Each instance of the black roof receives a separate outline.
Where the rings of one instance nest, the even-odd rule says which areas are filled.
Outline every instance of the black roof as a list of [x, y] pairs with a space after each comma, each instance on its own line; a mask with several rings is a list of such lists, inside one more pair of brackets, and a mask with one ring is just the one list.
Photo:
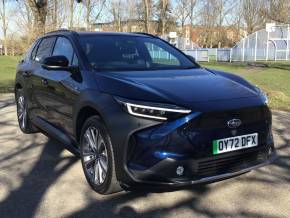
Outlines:
[[46, 35], [52, 35], [59, 34], [63, 35], [76, 34], [80, 36], [98, 35], [102, 35], [106, 36], [106, 35], [110, 36], [114, 35], [125, 36], [136, 36], [155, 37], [155, 36], [150, 34], [138, 32], [133, 33], [123, 32], [93, 32], [75, 31], [63, 29], [59, 29], [61, 30], [58, 30], [46, 33]]

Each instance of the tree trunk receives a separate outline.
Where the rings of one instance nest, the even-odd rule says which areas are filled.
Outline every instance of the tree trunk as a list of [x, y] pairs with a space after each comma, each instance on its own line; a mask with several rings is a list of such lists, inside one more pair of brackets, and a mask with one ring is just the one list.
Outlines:
[[58, 1], [56, 0], [54, 0], [53, 4], [54, 2], [53, 15], [53, 29], [57, 29], [58, 27]]
[[146, 33], [149, 33], [149, 16], [150, 18], [149, 12], [150, 14], [149, 9], [149, 4], [148, 0], [143, 0], [143, 4], [144, 16], [145, 29]]
[[4, 51], [4, 55], [7, 56], [8, 54], [8, 50], [7, 46], [8, 48], [7, 39], [7, 31], [6, 10], [5, 0], [2, 0], [2, 14], [3, 12], [2, 17], [3, 33], [3, 41]]
[[91, 8], [91, 0], [87, 0], [86, 3], [86, 28], [88, 32], [90, 29], [90, 22]]
[[181, 35], [183, 38], [185, 34], [184, 33], [184, 25], [185, 21], [183, 19], [181, 22]]
[[76, 0], [70, 0], [70, 7], [69, 5], [70, 9], [70, 18], [69, 25], [69, 29], [72, 29], [73, 28], [73, 24], [74, 10], [74, 1]]
[[45, 32], [45, 27], [47, 12], [47, 0], [37, 0], [39, 1], [33, 0], [27, 0], [28, 2], [28, 4], [31, 9], [32, 13], [34, 17], [34, 29], [37, 36], [39, 35], [43, 35]]
[[161, 15], [161, 35], [163, 36], [165, 33], [165, 24], [166, 14], [167, 0], [162, 0], [162, 4]]
[[121, 18], [119, 14], [118, 21], [118, 32], [122, 32], [121, 27]]
[[192, 33], [193, 21], [193, 10], [195, 6], [196, 2], [196, 0], [190, 0], [190, 11], [189, 15], [190, 19], [190, 38], [191, 40], [192, 35], [193, 31]]

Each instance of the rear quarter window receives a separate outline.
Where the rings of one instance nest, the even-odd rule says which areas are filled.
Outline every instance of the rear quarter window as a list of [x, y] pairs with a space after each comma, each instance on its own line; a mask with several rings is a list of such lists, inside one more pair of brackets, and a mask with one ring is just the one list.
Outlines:
[[26, 60], [24, 61], [34, 60], [36, 55], [37, 49], [40, 41], [39, 39], [35, 41], [29, 50], [26, 54], [24, 59]]

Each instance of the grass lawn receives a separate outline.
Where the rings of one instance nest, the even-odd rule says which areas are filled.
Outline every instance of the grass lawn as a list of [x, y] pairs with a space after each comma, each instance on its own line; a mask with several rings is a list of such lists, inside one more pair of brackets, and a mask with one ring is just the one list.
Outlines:
[[[274, 109], [290, 111], [290, 62], [267, 62], [255, 63], [255, 66], [244, 63], [221, 63], [211, 62], [209, 63], [205, 62], [200, 64], [205, 67], [235, 73], [240, 75], [260, 87], [268, 94], [270, 102], [270, 106]], [[0, 56], [0, 93], [7, 92], [12, 92], [13, 90], [15, 74], [17, 64], [21, 57], [10, 57]]]
[[10, 56], [4, 57], [6, 56], [0, 56], [0, 93], [7, 92], [11, 92], [13, 91], [15, 75], [16, 71], [16, 67], [21, 57], [17, 56], [13, 57], [14, 56]]

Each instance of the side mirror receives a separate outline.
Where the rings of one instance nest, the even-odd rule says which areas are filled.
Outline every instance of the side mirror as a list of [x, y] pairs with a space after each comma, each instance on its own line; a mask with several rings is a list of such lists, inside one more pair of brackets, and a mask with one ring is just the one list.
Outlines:
[[69, 66], [69, 60], [64, 56], [50, 56], [52, 57], [48, 57], [43, 60], [42, 65], [43, 68], [48, 70], [63, 71], [69, 71], [72, 73], [79, 72], [79, 67], [77, 66]]
[[187, 56], [192, 62], [196, 63], [196, 59], [192, 56], [191, 55], [187, 55]]
[[52, 70], [56, 70], [60, 68], [64, 68], [68, 67], [69, 63], [68, 59], [64, 56], [50, 56], [52, 57], [47, 57], [43, 60], [42, 64], [44, 68], [50, 69]]

